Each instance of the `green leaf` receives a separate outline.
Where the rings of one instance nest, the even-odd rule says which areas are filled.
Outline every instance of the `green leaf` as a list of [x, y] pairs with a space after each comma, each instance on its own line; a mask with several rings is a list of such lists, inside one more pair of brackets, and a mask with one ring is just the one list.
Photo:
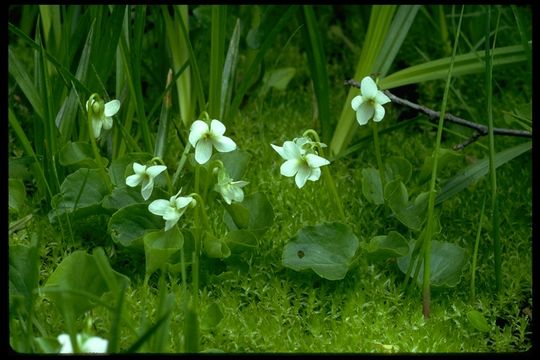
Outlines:
[[229, 44], [228, 50], [225, 59], [221, 84], [222, 86], [221, 91], [220, 114], [220, 119], [225, 119], [229, 117], [227, 115], [230, 104], [235, 81], [235, 78], [238, 61], [239, 47], [241, 31], [240, 23], [240, 19], [237, 18], [235, 25]]
[[273, 224], [274, 216], [273, 208], [263, 192], [256, 192], [244, 198], [243, 202], [225, 206], [226, 210], [227, 210], [224, 215], [224, 221], [230, 230], [245, 229], [253, 232], [255, 236], [260, 237]]
[[[380, 81], [380, 88], [389, 89], [401, 86], [433, 80], [440, 79], [445, 79], [448, 75], [448, 69], [450, 65], [451, 57], [447, 57], [431, 61], [400, 70], [387, 76]], [[485, 65], [484, 63], [485, 51], [478, 51], [455, 56], [452, 74], [455, 77], [484, 71]], [[526, 61], [524, 49], [522, 45], [509, 46], [493, 49], [493, 66], [496, 66]]]
[[373, 237], [367, 247], [367, 257], [373, 261], [382, 261], [390, 258], [407, 256], [409, 249], [408, 244], [405, 238], [399, 233], [395, 231], [390, 231], [387, 235], [377, 236]]
[[140, 185], [134, 188], [125, 186], [119, 186], [114, 189], [111, 194], [109, 194], [103, 199], [102, 206], [107, 209], [111, 209], [118, 210], [124, 207], [134, 204], [139, 204], [143, 203], [148, 205], [150, 203], [154, 200], [159, 199], [164, 199], [169, 198], [168, 194], [163, 190], [154, 186], [152, 193], [149, 199], [145, 201], [142, 197], [140, 187]]
[[[90, 144], [86, 142], [68, 142], [60, 149], [59, 154], [59, 161], [62, 166], [77, 166], [82, 167], [95, 168], [98, 166], [95, 161], [93, 152], [92, 148]], [[108, 161], [106, 158], [101, 157], [101, 162], [107, 165]]]
[[14, 210], [18, 212], [22, 209], [26, 200], [26, 195], [25, 186], [22, 180], [9, 178], [8, 183], [9, 202], [8, 204], [9, 208]]
[[281, 68], [269, 71], [266, 72], [263, 78], [263, 87], [261, 91], [261, 96], [264, 96], [269, 89], [272, 88], [283, 91], [285, 90], [288, 84], [292, 80], [297, 70], [293, 67], [287, 67], [285, 68]]
[[284, 266], [297, 271], [301, 271], [311, 269], [321, 277], [330, 280], [340, 280], [344, 278], [349, 268], [352, 259], [359, 245], [359, 241], [352, 231], [349, 226], [338, 222], [305, 227], [285, 245], [282, 256], [282, 261]]
[[384, 200], [382, 182], [380, 178], [379, 171], [373, 168], [366, 168], [362, 170], [362, 191], [367, 200], [375, 205], [379, 205], [384, 204]]
[[[436, 198], [436, 204], [442, 203], [449, 198], [467, 187], [484, 176], [489, 172], [489, 157], [487, 157], [469, 166], [447, 181], [439, 192]], [[532, 148], [532, 142], [528, 141], [497, 153], [494, 158], [495, 168], [497, 168], [503, 164], [528, 151]]]
[[20, 301], [24, 303], [26, 312], [29, 312], [33, 303], [35, 296], [34, 290], [38, 288], [39, 270], [39, 260], [37, 234], [33, 234], [32, 241], [30, 246], [18, 245], [9, 246], [9, 284], [10, 310], [12, 305], [12, 297], [18, 297]]
[[482, 313], [476, 310], [472, 310], [468, 312], [467, 313], [467, 317], [471, 325], [476, 329], [482, 332], [490, 332], [491, 328]]
[[165, 266], [166, 263], [170, 261], [171, 256], [182, 248], [184, 240], [182, 234], [177, 226], [173, 226], [170, 230], [166, 231], [162, 230], [147, 233], [143, 238], [146, 262], [146, 275], [148, 276], [157, 270]]
[[164, 227], [163, 221], [161, 218], [150, 213], [146, 204], [133, 204], [120, 209], [113, 214], [110, 219], [108, 225], [108, 230], [114, 242], [121, 244], [123, 246], [141, 250], [143, 249], [143, 237], [149, 232], [160, 229]]
[[[449, 165], [453, 161], [462, 158], [462, 154], [455, 151], [451, 149], [440, 148], [439, 150], [437, 170], [439, 172]], [[431, 176], [433, 164], [433, 155], [425, 157], [423, 165], [420, 171], [419, 180], [422, 182], [428, 180]]]
[[[54, 302], [57, 307], [62, 311], [72, 310], [76, 316], [81, 315], [95, 306], [95, 300], [100, 298], [106, 293], [110, 291], [104, 278], [101, 273], [93, 255], [90, 255], [81, 250], [77, 250], [62, 261], [50, 276], [45, 285], [43, 290]], [[129, 279], [125, 276], [117, 272], [114, 272], [118, 283], [129, 283]]]
[[386, 184], [384, 193], [386, 202], [391, 209], [398, 220], [411, 229], [419, 231], [426, 218], [427, 202], [427, 193], [423, 193], [419, 194], [413, 203], [409, 204], [407, 188], [406, 187], [401, 180], [394, 180]]
[[215, 329], [215, 328], [223, 318], [223, 314], [218, 303], [212, 302], [206, 311], [202, 315], [200, 324], [200, 328], [206, 331]]
[[[467, 254], [466, 250], [456, 245], [451, 243], [433, 240], [431, 244], [431, 255], [430, 280], [432, 287], [454, 287], [459, 283], [464, 266], [467, 261]], [[410, 253], [414, 247], [415, 240], [410, 243], [410, 251], [408, 255], [398, 259], [398, 268], [406, 275], [410, 260]], [[423, 271], [424, 266], [422, 263], [417, 279], [417, 284], [422, 287]], [[416, 257], [413, 266], [414, 268], [418, 260]]]
[[412, 174], [412, 166], [410, 162], [406, 159], [401, 157], [390, 157], [386, 159], [384, 164], [385, 172], [385, 180], [388, 182], [399, 179], [404, 183], [406, 183], [409, 181]]
[[213, 159], [222, 161], [226, 170], [230, 177], [234, 180], [239, 180], [243, 178], [247, 170], [249, 162], [251, 157], [249, 153], [243, 150], [237, 149], [231, 152], [222, 153], [218, 152], [219, 153], [214, 154]]
[[239, 254], [248, 251], [253, 251], [257, 246], [257, 240], [255, 236], [250, 232], [246, 230], [236, 230], [228, 232], [224, 239], [225, 242], [230, 249], [232, 254]]
[[227, 244], [223, 239], [219, 239], [209, 232], [206, 232], [203, 239], [203, 247], [207, 256], [211, 258], [216, 258], [223, 259], [228, 257], [232, 254]]
[[103, 182], [103, 178], [100, 173], [99, 169], [95, 169], [81, 168], [66, 177], [61, 186], [60, 193], [54, 196], [52, 200], [53, 209], [49, 213], [49, 217], [52, 223], [58, 215], [64, 214], [68, 214], [72, 213], [78, 216], [83, 216], [97, 211], [101, 208], [100, 204], [104, 197], [109, 191], [107, 185]]

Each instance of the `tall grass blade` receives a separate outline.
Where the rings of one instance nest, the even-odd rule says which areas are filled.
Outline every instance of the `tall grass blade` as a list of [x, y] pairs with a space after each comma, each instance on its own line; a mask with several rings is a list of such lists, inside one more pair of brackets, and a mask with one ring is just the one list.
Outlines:
[[457, 47], [459, 40], [464, 8], [462, 5], [461, 13], [458, 24], [456, 38], [448, 71], [446, 83], [442, 101], [434, 153], [433, 159], [433, 163], [428, 202], [428, 206], [426, 228], [426, 234], [423, 245], [423, 257], [424, 267], [422, 293], [423, 297], [423, 310], [424, 318], [429, 318], [430, 314], [430, 286], [431, 244], [433, 233], [435, 199], [435, 189], [437, 177], [437, 170], [441, 140], [444, 124], [444, 119], [452, 75], [454, 60], [457, 51]]
[[241, 31], [240, 19], [238, 18], [235, 25], [231, 38], [225, 60], [222, 77], [221, 99], [220, 106], [220, 119], [222, 119], [226, 122], [228, 118], [229, 107], [235, 82], [236, 70], [238, 62], [239, 47]]
[[227, 5], [212, 5], [211, 39], [210, 58], [210, 71], [208, 105], [208, 113], [211, 118], [219, 118], [221, 111], [221, 101], [222, 79], [224, 56], [225, 34], [227, 9]]
[[329, 86], [328, 76], [326, 68], [326, 58], [318, 24], [317, 23], [315, 13], [312, 5], [303, 5], [304, 20], [306, 25], [306, 29], [308, 41], [305, 42], [308, 44], [307, 48], [308, 62], [309, 66], [317, 102], [318, 115], [321, 127], [321, 138], [324, 143], [328, 143], [331, 137]]
[[[373, 5], [372, 8], [367, 32], [355, 73], [355, 78], [360, 80], [364, 77], [380, 70], [376, 61], [388, 35], [393, 16], [396, 10], [397, 6], [393, 5]], [[347, 146], [351, 139], [357, 126], [353, 110], [351, 106], [351, 102], [354, 96], [358, 95], [357, 89], [351, 88], [344, 103], [342, 110], [329, 147], [331, 155], [337, 155]]]

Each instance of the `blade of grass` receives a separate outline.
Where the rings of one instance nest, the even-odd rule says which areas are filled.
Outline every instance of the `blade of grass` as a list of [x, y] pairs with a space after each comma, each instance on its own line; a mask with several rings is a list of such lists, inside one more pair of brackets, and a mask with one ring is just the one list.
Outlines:
[[[485, 60], [486, 96], [487, 94], [486, 108], [488, 123], [489, 155], [489, 166], [491, 190], [492, 226], [492, 230], [494, 254], [494, 261], [495, 283], [496, 291], [500, 292], [502, 285], [502, 261], [501, 246], [499, 232], [498, 210], [497, 197], [497, 185], [495, 159], [495, 141], [493, 129], [494, 128], [493, 121], [492, 90], [493, 51], [496, 42], [497, 30], [495, 33], [493, 41], [493, 47], [490, 55], [490, 41], [489, 41], [491, 22], [491, 6], [488, 6], [487, 11], [486, 31], [485, 54]], [[496, 29], [499, 27], [500, 11], [499, 11], [497, 20]]]
[[221, 100], [222, 77], [224, 58], [224, 49], [226, 24], [227, 6], [225, 5], [212, 5], [211, 37], [210, 54], [210, 74], [209, 85], [208, 108], [208, 113], [211, 118], [216, 118], [220, 116]]
[[437, 175], [438, 157], [441, 141], [444, 123], [444, 119], [452, 75], [454, 60], [457, 51], [457, 47], [459, 40], [464, 6], [462, 6], [461, 13], [458, 24], [455, 42], [448, 72], [441, 108], [438, 127], [435, 147], [433, 159], [433, 163], [428, 202], [428, 207], [426, 229], [426, 234], [423, 245], [423, 258], [424, 266], [422, 291], [423, 297], [423, 314], [425, 319], [429, 318], [430, 314], [430, 285], [431, 243], [433, 234], [435, 195], [435, 190]]
[[310, 46], [306, 46], [310, 71], [312, 78], [313, 85], [316, 96], [318, 115], [321, 127], [321, 137], [323, 142], [327, 144], [330, 139], [331, 133], [329, 94], [329, 85], [328, 76], [326, 68], [326, 58], [318, 25], [316, 20], [315, 13], [312, 5], [303, 5], [304, 20], [306, 25], [305, 32], [309, 41], [305, 42]]
[[225, 60], [222, 76], [221, 101], [220, 106], [220, 119], [224, 120], [228, 119], [228, 113], [231, 100], [238, 61], [239, 46], [241, 31], [240, 20], [238, 17], [232, 34]]
[[[167, 143], [168, 127], [169, 127], [168, 120], [170, 109], [172, 107], [172, 103], [170, 91], [169, 90], [164, 97], [159, 121], [154, 152], [154, 156], [158, 157], [163, 159]], [[172, 71], [170, 68], [167, 77], [166, 88], [169, 88], [172, 83]]]
[[292, 5], [281, 15], [275, 24], [268, 33], [260, 47], [254, 59], [249, 66], [249, 67], [245, 74], [245, 80], [236, 92], [231, 105], [229, 115], [233, 117], [239, 107], [242, 100], [251, 83], [251, 79], [256, 73], [258, 67], [267, 51], [273, 43], [275, 38], [287, 23], [298, 7], [297, 5]]
[[[355, 72], [355, 78], [360, 79], [378, 70], [377, 58], [387, 38], [392, 20], [397, 6], [393, 5], [373, 5], [372, 8], [368, 27], [361, 53]], [[353, 128], [354, 130], [357, 125], [351, 105], [352, 98], [358, 94], [356, 89], [349, 89], [348, 95], [345, 101], [329, 147], [331, 155], [338, 155], [348, 144], [354, 133]]]
[[[444, 78], [445, 74], [446, 76], [451, 57], [447, 57], [417, 65], [395, 72], [380, 80], [379, 84], [381, 88], [388, 89], [394, 88], [399, 86]], [[454, 63], [454, 76], [460, 76], [474, 73], [478, 73], [484, 70], [484, 64], [482, 58], [486, 56], [484, 51], [479, 51], [456, 56]], [[494, 49], [493, 54], [493, 66], [507, 65], [516, 63], [527, 60], [522, 45], [513, 45]]]

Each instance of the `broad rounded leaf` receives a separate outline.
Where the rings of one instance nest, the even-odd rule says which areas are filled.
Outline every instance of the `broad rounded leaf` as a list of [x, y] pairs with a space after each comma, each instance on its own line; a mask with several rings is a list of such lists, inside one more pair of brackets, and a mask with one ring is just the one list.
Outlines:
[[412, 166], [410, 162], [406, 159], [401, 157], [390, 157], [386, 159], [384, 164], [385, 172], [385, 180], [388, 182], [399, 179], [404, 183], [408, 182], [412, 174]]
[[305, 227], [285, 245], [282, 256], [283, 265], [294, 270], [299, 271], [311, 269], [321, 277], [330, 280], [340, 280], [344, 278], [349, 268], [352, 259], [359, 245], [359, 241], [352, 231], [349, 226], [338, 222]]
[[164, 228], [163, 220], [159, 217], [151, 214], [148, 210], [148, 205], [144, 204], [133, 204], [120, 209], [113, 214], [110, 219], [108, 225], [108, 230], [113, 240], [125, 247], [132, 247], [136, 249], [142, 250], [143, 246], [142, 239], [146, 233], [154, 230], [158, 230]]
[[384, 204], [383, 189], [381, 180], [379, 174], [379, 170], [372, 168], [366, 168], [362, 170], [362, 190], [363, 194], [369, 202], [378, 205]]
[[285, 90], [287, 86], [290, 81], [294, 76], [297, 70], [293, 67], [287, 67], [285, 68], [281, 68], [268, 72], [266, 72], [263, 81], [265, 83], [265, 87], [278, 89], [279, 90]]
[[399, 233], [395, 231], [390, 231], [387, 235], [377, 236], [373, 237], [367, 247], [367, 254], [368, 258], [374, 261], [380, 261], [395, 257], [402, 257], [407, 255], [409, 248], [406, 239]]
[[[206, 331], [214, 329], [219, 323], [223, 319], [223, 314], [218, 304], [213, 301], [208, 308], [203, 312], [200, 323], [201, 329]], [[216, 352], [220, 352], [219, 350]]]
[[9, 204], [9, 208], [14, 210], [18, 212], [22, 209], [26, 199], [26, 193], [25, 186], [22, 180], [18, 179], [14, 179], [10, 178], [8, 181]]
[[[451, 243], [433, 240], [431, 244], [431, 252], [430, 281], [432, 286], [437, 287], [443, 286], [452, 287], [456, 286], [460, 280], [463, 268], [467, 260], [467, 254], [466, 250], [456, 245]], [[398, 267], [405, 275], [410, 261], [410, 253], [406, 256], [398, 259]], [[417, 282], [421, 287], [423, 276], [423, 271], [424, 265], [422, 264], [418, 275]], [[414, 247], [414, 240], [410, 245], [410, 252]], [[416, 258], [412, 268], [416, 265], [417, 260]]]
[[225, 241], [221, 239], [217, 239], [213, 234], [207, 232], [204, 236], [203, 243], [204, 250], [207, 256], [211, 258], [216, 258], [223, 259], [229, 257], [231, 254], [231, 252]]
[[243, 178], [247, 170], [247, 166], [249, 162], [251, 156], [245, 151], [238, 149], [230, 152], [225, 152], [223, 153], [219, 152], [215, 154], [213, 159], [222, 161], [227, 172], [230, 177], [234, 180], [238, 180]]
[[[97, 166], [92, 148], [90, 144], [86, 142], [68, 142], [60, 149], [58, 157], [59, 163], [63, 166], [76, 166], [85, 167], [96, 168]], [[100, 162], [107, 164], [108, 160], [102, 157]]]
[[482, 313], [476, 310], [472, 310], [467, 313], [467, 317], [472, 326], [476, 329], [482, 332], [488, 332], [492, 329], [491, 328]]
[[[83, 251], [77, 250], [62, 261], [50, 276], [43, 289], [46, 294], [52, 299], [59, 308], [71, 308], [75, 315], [80, 315], [92, 308], [95, 304], [88, 294], [99, 298], [104, 294], [110, 290], [105, 279], [104, 279], [94, 255], [90, 255]], [[120, 273], [112, 271], [119, 282], [129, 283], [129, 279]]]
[[274, 218], [273, 208], [265, 195], [261, 192], [256, 192], [245, 197], [243, 202], [225, 206], [227, 211], [224, 215], [224, 221], [230, 230], [245, 229], [251, 231], [255, 236], [260, 237], [273, 224]]
[[73, 213], [80, 216], [84, 216], [95, 211], [99, 212], [101, 208], [100, 203], [109, 191], [99, 170], [95, 169], [82, 168], [67, 176], [63, 182], [60, 189], [60, 193], [54, 196], [52, 202], [53, 209], [49, 212], [49, 217], [52, 222], [58, 216], [65, 213]]
[[143, 238], [145, 252], [146, 266], [146, 275], [148, 276], [169, 262], [171, 256], [177, 252], [182, 248], [184, 240], [183, 236], [178, 227], [174, 227], [167, 231], [161, 230], [147, 233]]

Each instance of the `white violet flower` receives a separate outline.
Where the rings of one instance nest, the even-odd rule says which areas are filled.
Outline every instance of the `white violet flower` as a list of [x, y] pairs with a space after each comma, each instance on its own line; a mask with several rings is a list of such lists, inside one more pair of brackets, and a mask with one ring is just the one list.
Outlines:
[[142, 197], [146, 200], [150, 197], [153, 190], [154, 182], [154, 178], [165, 170], [166, 170], [166, 166], [162, 165], [147, 166], [134, 162], [133, 167], [135, 174], [131, 175], [126, 178], [126, 185], [133, 187], [138, 186], [142, 181], [141, 192]]
[[218, 152], [229, 152], [236, 149], [236, 143], [231, 139], [223, 135], [226, 129], [224, 125], [219, 120], [213, 119], [209, 127], [207, 123], [201, 120], [194, 121], [191, 127], [189, 137], [189, 141], [195, 149], [195, 160], [200, 164], [205, 164], [210, 158], [212, 154], [212, 147], [215, 147]]
[[[81, 353], [106, 353], [108, 344], [108, 340], [97, 337], [93, 337], [86, 334], [77, 334], [76, 337], [78, 348]], [[73, 348], [70, 337], [68, 334], [63, 333], [56, 338], [61, 345], [60, 353], [73, 353]]]
[[114, 116], [119, 110], [122, 103], [118, 100], [113, 100], [104, 104], [103, 100], [96, 96], [92, 96], [86, 103], [86, 109], [90, 114], [92, 121], [92, 126], [94, 137], [98, 138], [100, 135], [102, 127], [105, 129], [111, 129], [113, 122], [112, 116]]
[[285, 141], [282, 148], [271, 143], [271, 145], [274, 149], [282, 158], [286, 160], [280, 167], [280, 171], [282, 175], [289, 177], [295, 176], [295, 182], [298, 188], [302, 188], [305, 184], [307, 180], [316, 181], [320, 178], [321, 172], [320, 167], [331, 163], [328, 160], [316, 154], [312, 147], [306, 147], [305, 145], [310, 140], [306, 138], [300, 138], [293, 141]]
[[361, 80], [361, 91], [362, 95], [358, 95], [352, 99], [351, 104], [352, 108], [356, 111], [356, 118], [360, 126], [367, 124], [369, 119], [373, 117], [373, 121], [378, 122], [382, 120], [385, 114], [385, 110], [383, 105], [391, 101], [382, 91], [378, 90], [377, 86], [371, 77], [367, 76]]
[[220, 193], [227, 204], [231, 205], [232, 201], [238, 202], [242, 202], [244, 198], [244, 193], [241, 187], [243, 187], [250, 183], [243, 181], [233, 181], [225, 171], [221, 169], [218, 173], [218, 181], [215, 186], [215, 190]]
[[165, 221], [166, 219], [165, 230], [167, 231], [173, 227], [184, 213], [188, 205], [196, 205], [196, 201], [191, 196], [183, 197], [179, 197], [181, 190], [178, 193], [170, 198], [170, 200], [161, 199], [155, 200], [149, 204], [148, 209], [150, 212], [156, 215], [162, 216]]

